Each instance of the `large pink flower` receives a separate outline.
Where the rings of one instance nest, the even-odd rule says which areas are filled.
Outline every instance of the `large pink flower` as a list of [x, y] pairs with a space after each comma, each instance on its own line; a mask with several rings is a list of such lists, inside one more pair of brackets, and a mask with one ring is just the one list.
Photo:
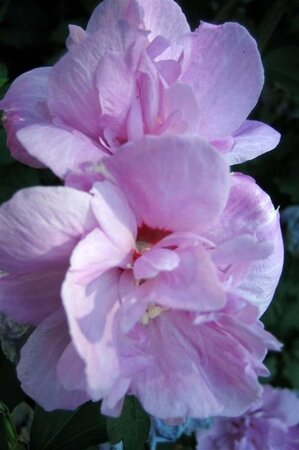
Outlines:
[[149, 413], [162, 418], [187, 416], [240, 415], [261, 392], [257, 377], [268, 373], [262, 362], [268, 349], [279, 349], [277, 341], [265, 331], [258, 319], [270, 302], [280, 274], [282, 263], [282, 246], [278, 215], [268, 197], [250, 178], [235, 174], [230, 176], [227, 164], [221, 155], [197, 137], [145, 137], [133, 144], [127, 144], [112, 157], [104, 160], [101, 170], [106, 176], [94, 185], [90, 194], [67, 187], [34, 188], [21, 191], [0, 208], [0, 267], [3, 272], [0, 282], [0, 309], [15, 320], [35, 324], [37, 328], [23, 348], [18, 371], [24, 390], [47, 409], [74, 407], [86, 399], [103, 399], [102, 408], [106, 414], [118, 414], [125, 393], [135, 394]]
[[229, 163], [237, 163], [257, 156], [274, 148], [279, 140], [279, 134], [270, 127], [255, 121], [245, 121], [258, 99], [263, 85], [263, 70], [259, 53], [255, 41], [243, 27], [235, 23], [228, 23], [217, 26], [203, 23], [192, 33], [178, 5], [172, 0], [105, 0], [95, 10], [85, 31], [77, 26], [71, 26], [67, 53], [53, 68], [39, 68], [26, 73], [15, 80], [0, 105], [4, 111], [4, 124], [8, 133], [8, 142], [14, 156], [24, 162], [35, 166], [46, 165], [62, 178], [69, 172], [84, 168], [84, 163], [96, 163], [106, 154], [113, 154], [117, 148], [127, 141], [135, 140], [145, 135], [178, 134], [189, 134], [198, 135], [209, 142], [227, 157]]
[[197, 434], [198, 450], [299, 450], [299, 399], [295, 392], [285, 389], [273, 388], [270, 386], [265, 386], [261, 398], [252, 405], [242, 416], [234, 418], [216, 418], [210, 430], [206, 431], [200, 430]]

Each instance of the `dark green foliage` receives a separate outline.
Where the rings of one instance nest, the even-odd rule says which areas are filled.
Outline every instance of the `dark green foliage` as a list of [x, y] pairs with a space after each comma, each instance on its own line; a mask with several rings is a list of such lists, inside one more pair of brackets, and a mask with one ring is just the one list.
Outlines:
[[[5, 403], [10, 411], [19, 403], [24, 400], [25, 396], [20, 387], [20, 384], [17, 378], [14, 364], [9, 361], [4, 355], [1, 349], [1, 344], [0, 347], [0, 402]], [[0, 448], [2, 450], [1, 445]]]
[[74, 411], [66, 411], [60, 410], [53, 412], [45, 412], [41, 407], [37, 406], [35, 411], [34, 420], [32, 425], [30, 443], [30, 450], [84, 450], [91, 446], [108, 441], [106, 430], [106, 418], [100, 414], [100, 404], [88, 402]]
[[147, 414], [143, 410], [138, 400], [134, 397], [131, 396], [126, 398], [124, 406], [120, 417], [116, 418], [108, 418], [107, 425], [109, 440], [111, 443], [115, 444], [121, 441], [123, 442], [125, 450], [144, 450], [144, 446], [145, 442], [148, 438], [150, 427], [150, 420]]

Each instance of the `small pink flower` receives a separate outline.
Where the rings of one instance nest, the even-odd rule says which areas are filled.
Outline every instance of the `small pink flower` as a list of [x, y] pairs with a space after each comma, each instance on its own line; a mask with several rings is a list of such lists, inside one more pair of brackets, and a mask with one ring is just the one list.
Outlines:
[[215, 419], [211, 428], [207, 431], [199, 430], [197, 434], [197, 450], [289, 450], [299, 450], [299, 399], [295, 393], [287, 389], [272, 388], [271, 386], [264, 386], [263, 394], [260, 399], [253, 404], [241, 417], [229, 418], [220, 417]]
[[262, 89], [264, 78], [260, 56], [255, 41], [243, 27], [235, 23], [227, 23], [218, 26], [203, 23], [192, 33], [179, 6], [172, 0], [105, 0], [95, 9], [85, 30], [72, 25], [67, 43], [69, 50], [53, 67], [35, 69], [24, 74], [15, 80], [0, 105], [4, 112], [4, 124], [8, 133], [8, 143], [14, 156], [23, 162], [36, 166], [47, 165], [60, 177], [64, 179], [69, 172], [81, 170], [85, 163], [97, 163], [103, 156], [114, 154], [115, 150], [126, 142], [138, 139], [146, 135], [179, 134], [197, 135], [211, 143], [233, 164], [248, 160], [274, 148], [279, 140], [279, 134], [269, 126], [255, 121], [245, 121], [248, 115], [255, 105]]
[[237, 174], [231, 175], [222, 156], [198, 137], [148, 137], [125, 145], [113, 157], [104, 159], [100, 170], [106, 175], [89, 193], [66, 187], [33, 188], [21, 191], [0, 208], [0, 267], [3, 272], [0, 282], [0, 309], [14, 320], [38, 326], [22, 349], [18, 372], [24, 390], [46, 409], [73, 408], [87, 399], [102, 400], [102, 411], [107, 414], [119, 414], [125, 393], [136, 395], [149, 413], [161, 418], [175, 418], [184, 416], [239, 415], [260, 395], [261, 388], [257, 377], [268, 373], [262, 362], [268, 349], [280, 349], [277, 341], [264, 330], [258, 319], [270, 302], [281, 271], [282, 261], [282, 245], [278, 214], [267, 195], [249, 178]]

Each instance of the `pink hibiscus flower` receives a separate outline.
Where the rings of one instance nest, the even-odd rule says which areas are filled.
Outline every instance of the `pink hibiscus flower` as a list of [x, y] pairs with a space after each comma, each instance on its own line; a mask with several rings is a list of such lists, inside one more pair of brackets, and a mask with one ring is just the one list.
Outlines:
[[198, 450], [299, 450], [299, 399], [295, 393], [287, 389], [272, 388], [271, 386], [264, 386], [263, 394], [260, 399], [253, 404], [242, 416], [234, 418], [216, 418], [210, 430], [206, 431], [200, 430], [197, 434]]
[[262, 362], [268, 349], [279, 349], [279, 344], [262, 326], [258, 319], [271, 301], [282, 268], [282, 246], [279, 218], [268, 196], [249, 178], [238, 174], [230, 175], [226, 162], [220, 154], [198, 137], [147, 137], [126, 145], [111, 158], [104, 159], [102, 171], [107, 177], [96, 183], [90, 193], [66, 187], [36, 187], [21, 191], [0, 208], [0, 310], [14, 320], [35, 325], [36, 329], [22, 349], [18, 372], [24, 390], [46, 409], [73, 408], [88, 399], [102, 400], [102, 411], [107, 414], [119, 414], [125, 393], [136, 395], [149, 413], [161, 418], [188, 416], [235, 415], [242, 414], [261, 392], [257, 376], [268, 374]]
[[64, 178], [68, 172], [81, 170], [85, 163], [97, 163], [104, 155], [113, 154], [118, 147], [129, 141], [138, 139], [145, 135], [178, 134], [198, 135], [223, 153], [232, 164], [253, 158], [274, 148], [279, 140], [279, 133], [264, 124], [246, 119], [258, 100], [264, 81], [262, 64], [255, 41], [243, 27], [235, 23], [227, 23], [218, 26], [202, 23], [195, 31], [191, 31], [179, 6], [172, 0], [105, 0], [95, 9], [85, 31], [78, 26], [70, 26], [70, 35], [67, 41], [69, 51], [52, 67], [35, 69], [22, 75], [14, 81], [0, 105], [4, 112], [4, 124], [8, 133], [8, 143], [14, 156], [22, 162], [38, 167], [44, 165], [51, 168], [59, 177]]

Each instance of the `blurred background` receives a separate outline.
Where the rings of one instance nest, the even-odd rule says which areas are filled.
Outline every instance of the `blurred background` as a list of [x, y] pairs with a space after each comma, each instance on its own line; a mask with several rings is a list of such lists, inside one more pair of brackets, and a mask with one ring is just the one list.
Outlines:
[[[299, 0], [177, 0], [185, 13], [192, 28], [196, 28], [201, 20], [218, 24], [227, 21], [236, 21], [244, 25], [257, 40], [265, 68], [266, 81], [260, 100], [251, 117], [271, 125], [283, 134], [281, 142], [277, 149], [253, 161], [234, 168], [253, 176], [265, 191], [269, 193], [276, 207], [280, 208], [286, 249], [284, 271], [273, 302], [262, 319], [267, 327], [284, 345], [282, 353], [268, 355], [266, 363], [271, 371], [271, 376], [266, 382], [275, 385], [299, 390], [299, 138]], [[39, 66], [52, 65], [64, 52], [69, 23], [85, 26], [91, 13], [97, 4], [98, 0], [0, 0], [0, 92], [1, 98], [12, 80], [23, 72]], [[6, 147], [6, 138], [4, 130], [0, 128], [0, 202], [7, 200], [19, 188], [35, 185], [57, 184], [58, 180], [47, 170], [34, 170], [12, 160]], [[2, 343], [0, 351], [0, 401], [4, 402], [10, 411], [25, 398], [16, 379], [13, 361], [17, 358], [17, 349], [29, 330], [23, 329], [9, 335], [7, 324], [0, 320], [0, 332]], [[183, 438], [174, 446], [168, 448], [185, 449], [194, 448], [194, 442], [188, 438]]]

